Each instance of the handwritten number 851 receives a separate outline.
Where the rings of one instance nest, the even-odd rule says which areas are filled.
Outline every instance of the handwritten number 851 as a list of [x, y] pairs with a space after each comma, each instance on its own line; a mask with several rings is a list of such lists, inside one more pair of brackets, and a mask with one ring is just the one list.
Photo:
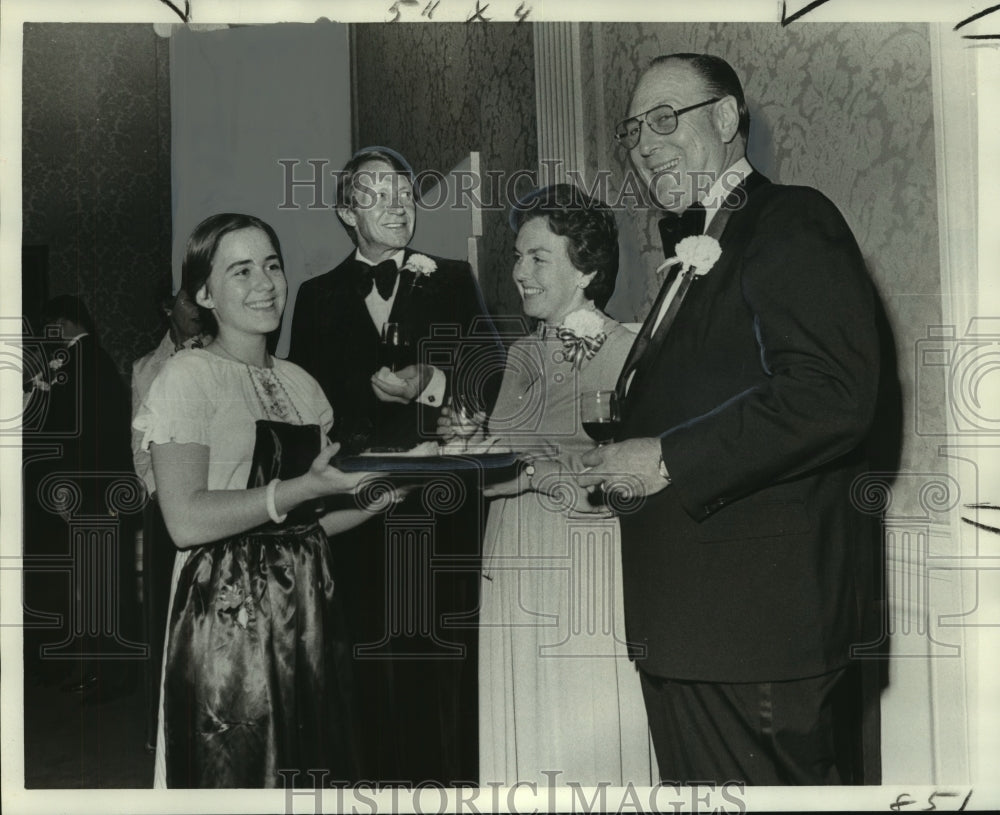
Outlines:
[[[956, 801], [945, 801], [937, 799], [958, 799], [959, 793], [955, 792], [943, 792], [935, 791], [930, 794], [927, 799], [929, 806], [923, 807], [919, 811], [934, 811], [939, 809], [938, 804], [940, 802], [942, 811], [964, 811], [972, 795], [972, 790], [970, 790], [957, 808], [953, 806]], [[901, 793], [894, 802], [890, 804], [890, 809], [896, 812], [917, 803], [917, 800], [907, 793]]]

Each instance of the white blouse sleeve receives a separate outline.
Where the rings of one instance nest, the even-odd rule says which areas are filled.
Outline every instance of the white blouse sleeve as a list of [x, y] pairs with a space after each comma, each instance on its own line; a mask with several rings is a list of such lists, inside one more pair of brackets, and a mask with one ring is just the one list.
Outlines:
[[141, 449], [148, 450], [150, 443], [194, 443], [210, 446], [210, 432], [211, 420], [217, 408], [210, 395], [210, 385], [214, 378], [205, 371], [198, 372], [203, 365], [201, 360], [186, 354], [180, 354], [168, 360], [154, 381], [133, 422], [133, 427], [142, 433]]

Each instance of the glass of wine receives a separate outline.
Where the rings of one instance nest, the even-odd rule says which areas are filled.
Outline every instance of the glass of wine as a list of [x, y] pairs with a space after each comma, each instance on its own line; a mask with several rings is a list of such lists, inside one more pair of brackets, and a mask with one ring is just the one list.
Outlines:
[[403, 324], [396, 322], [387, 322], [383, 329], [381, 340], [381, 360], [391, 371], [395, 372], [411, 363], [410, 356], [410, 338]]
[[448, 403], [450, 414], [451, 428], [455, 435], [455, 440], [460, 442], [466, 451], [474, 436], [482, 431], [481, 416], [476, 409], [475, 400], [457, 393], [452, 393]]
[[615, 435], [619, 427], [620, 417], [617, 393], [613, 390], [586, 391], [580, 395], [580, 403], [582, 427], [589, 437], [600, 445], [609, 443]]

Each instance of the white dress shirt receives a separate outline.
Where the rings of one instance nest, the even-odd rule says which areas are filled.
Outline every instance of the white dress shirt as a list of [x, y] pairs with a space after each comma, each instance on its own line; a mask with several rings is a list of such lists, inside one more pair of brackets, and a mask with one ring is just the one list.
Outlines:
[[[729, 192], [744, 181], [754, 170], [744, 156], [728, 168], [713, 184], [706, 195], [701, 201], [706, 211], [705, 232], [721, 208], [722, 203]], [[658, 330], [666, 313], [680, 286], [683, 276], [679, 273], [672, 282], [670, 291], [662, 304], [654, 324], [653, 335]], [[673, 250], [664, 247], [665, 253]]]
[[[382, 336], [399, 288], [399, 277], [397, 276], [392, 292], [388, 300], [383, 299], [374, 283], [370, 291], [365, 297], [364, 301], [379, 335]], [[401, 249], [390, 258], [395, 262], [398, 271], [405, 257], [405, 250]], [[370, 266], [377, 265], [361, 254], [360, 250], [356, 250], [355, 257], [358, 261]]]
[[[400, 278], [397, 276], [392, 292], [388, 300], [383, 299], [374, 283], [369, 293], [365, 296], [364, 301], [378, 333], [381, 337], [389, 318], [399, 288]], [[446, 379], [444, 373], [438, 368], [431, 366], [432, 376], [426, 387], [417, 397], [418, 402], [429, 405], [440, 406], [443, 402], [446, 385]], [[405, 250], [401, 249], [391, 258], [399, 269], [403, 263], [405, 256]], [[366, 265], [373, 266], [377, 265], [356, 250], [355, 258]]]

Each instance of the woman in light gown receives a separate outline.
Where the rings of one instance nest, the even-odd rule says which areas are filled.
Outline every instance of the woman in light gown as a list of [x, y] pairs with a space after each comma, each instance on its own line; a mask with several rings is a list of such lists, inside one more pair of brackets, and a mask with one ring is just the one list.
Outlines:
[[533, 462], [515, 481], [486, 490], [492, 498], [484, 540], [480, 627], [480, 783], [651, 785], [656, 776], [638, 674], [627, 654], [623, 619], [618, 522], [614, 517], [577, 516], [567, 504], [584, 497], [560, 471], [580, 469], [579, 457], [595, 444], [583, 431], [579, 418], [580, 393], [613, 388], [635, 335], [600, 311], [614, 289], [619, 253], [615, 220], [609, 208], [569, 185], [558, 185], [535, 192], [512, 213], [511, 222], [517, 233], [513, 278], [528, 316], [540, 320], [537, 334], [512, 344], [498, 400], [488, 422], [490, 434], [529, 456]]
[[253, 216], [220, 213], [201, 222], [189, 240], [183, 265], [183, 287], [200, 308], [202, 323], [215, 338], [208, 346], [171, 357], [156, 378], [134, 422], [151, 454], [157, 497], [177, 551], [172, 579], [157, 746], [155, 787], [274, 787], [283, 785], [282, 770], [301, 773], [290, 783], [313, 784], [307, 770], [327, 770], [329, 780], [354, 778], [346, 641], [336, 597], [327, 535], [363, 522], [368, 513], [352, 508], [321, 515], [323, 497], [356, 491], [363, 476], [341, 472], [328, 462], [338, 448], [325, 440], [333, 420], [332, 410], [316, 381], [297, 366], [268, 354], [266, 336], [278, 327], [287, 296], [280, 245], [272, 228]]

